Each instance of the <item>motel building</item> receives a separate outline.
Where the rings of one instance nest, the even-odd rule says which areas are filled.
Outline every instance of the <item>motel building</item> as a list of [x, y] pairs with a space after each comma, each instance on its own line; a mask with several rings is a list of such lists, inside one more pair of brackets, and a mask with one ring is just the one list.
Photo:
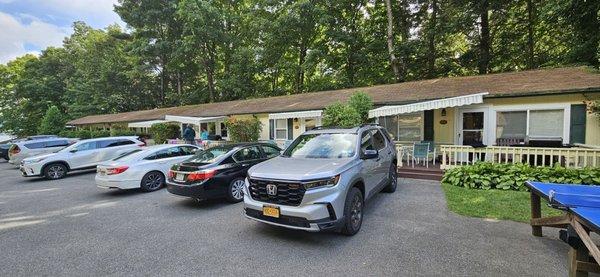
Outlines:
[[496, 162], [521, 162], [536, 165], [551, 165], [557, 163], [570, 167], [600, 166], [600, 117], [587, 111], [591, 102], [600, 99], [600, 74], [587, 67], [569, 67], [463, 77], [444, 78], [365, 87], [223, 102], [103, 115], [93, 115], [73, 120], [67, 123], [78, 128], [95, 129], [108, 129], [118, 124], [124, 124], [139, 132], [145, 132], [152, 124], [166, 122], [178, 124], [183, 128], [189, 125], [195, 129], [198, 137], [201, 129], [208, 129], [212, 139], [219, 138], [226, 141], [228, 137], [224, 122], [228, 117], [241, 118], [257, 117], [263, 125], [260, 139], [284, 146], [305, 131], [321, 125], [323, 109], [334, 102], [345, 102], [354, 92], [366, 92], [373, 100], [375, 108], [368, 113], [373, 120], [387, 129], [395, 142], [403, 165], [431, 167], [440, 170], [481, 160]]

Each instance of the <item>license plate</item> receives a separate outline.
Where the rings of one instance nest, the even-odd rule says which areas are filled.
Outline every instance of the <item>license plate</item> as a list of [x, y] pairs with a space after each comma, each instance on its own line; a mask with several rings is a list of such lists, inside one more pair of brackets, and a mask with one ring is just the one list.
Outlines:
[[280, 211], [279, 207], [267, 206], [263, 206], [263, 215], [266, 216], [277, 218], [281, 217], [280, 216]]
[[185, 179], [185, 174], [179, 173], [177, 173], [175, 177], [175, 180], [180, 181], [184, 181]]

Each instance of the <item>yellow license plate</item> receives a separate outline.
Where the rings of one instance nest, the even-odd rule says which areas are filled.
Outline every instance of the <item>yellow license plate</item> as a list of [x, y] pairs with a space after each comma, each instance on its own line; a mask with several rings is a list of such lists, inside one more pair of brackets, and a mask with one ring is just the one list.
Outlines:
[[267, 206], [263, 206], [263, 215], [266, 216], [277, 218], [281, 217], [280, 216], [280, 209], [277, 207]]

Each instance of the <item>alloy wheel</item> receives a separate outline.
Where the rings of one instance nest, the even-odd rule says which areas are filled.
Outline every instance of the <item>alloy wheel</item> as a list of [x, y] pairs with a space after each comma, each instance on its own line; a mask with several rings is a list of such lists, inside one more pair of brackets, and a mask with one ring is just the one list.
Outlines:
[[58, 165], [52, 165], [48, 170], [48, 176], [53, 179], [58, 179], [64, 176], [65, 172], [64, 168], [62, 166]]
[[156, 173], [152, 173], [147, 176], [145, 182], [146, 180], [145, 184], [148, 189], [153, 190], [158, 189], [162, 184], [162, 178], [160, 174]]
[[240, 200], [243, 199], [243, 190], [245, 183], [243, 180], [239, 179], [234, 181], [231, 187], [231, 194], [236, 200]]
[[360, 196], [356, 195], [353, 200], [352, 203], [351, 209], [350, 216], [352, 227], [355, 230], [359, 228], [361, 224], [362, 218], [362, 200]]

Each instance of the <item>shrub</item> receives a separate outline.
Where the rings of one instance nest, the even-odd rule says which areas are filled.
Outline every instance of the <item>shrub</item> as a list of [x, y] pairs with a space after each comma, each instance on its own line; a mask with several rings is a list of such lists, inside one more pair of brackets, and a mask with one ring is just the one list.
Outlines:
[[529, 190], [525, 185], [525, 181], [537, 181], [555, 183], [566, 183], [590, 185], [600, 185], [600, 168], [583, 168], [579, 169], [571, 168], [567, 168], [557, 165], [550, 167], [535, 167], [525, 164], [503, 164], [482, 162], [471, 165], [462, 166], [448, 170], [444, 175], [441, 183], [457, 186], [479, 189], [495, 189], [525, 191]]
[[110, 132], [110, 136], [131, 136], [136, 135], [135, 131], [128, 129], [130, 128], [125, 127], [118, 125], [120, 126], [118, 126], [111, 128]]
[[256, 141], [259, 139], [261, 130], [262, 130], [262, 125], [258, 118], [254, 117], [250, 119], [242, 119], [228, 118], [225, 122], [227, 129], [228, 135], [231, 141], [236, 142], [245, 142]]
[[174, 139], [179, 137], [180, 133], [180, 128], [178, 125], [166, 123], [156, 123], [151, 126], [148, 131], [154, 140], [156, 144], [161, 144], [165, 143], [169, 139]]
[[346, 128], [355, 127], [365, 123], [369, 122], [368, 113], [373, 107], [373, 103], [370, 97], [366, 94], [362, 92], [357, 92], [350, 97], [348, 104], [338, 103], [332, 104], [325, 108], [323, 115], [323, 126], [336, 126]]
[[65, 124], [67, 120], [64, 114], [60, 111], [58, 107], [52, 106], [47, 109], [46, 113], [42, 119], [40, 125], [38, 129], [39, 134], [53, 135], [57, 135], [64, 130]]
[[348, 101], [348, 105], [356, 111], [360, 117], [361, 123], [368, 123], [369, 121], [368, 112], [373, 109], [373, 102], [369, 95], [363, 92], [357, 92], [352, 95]]

